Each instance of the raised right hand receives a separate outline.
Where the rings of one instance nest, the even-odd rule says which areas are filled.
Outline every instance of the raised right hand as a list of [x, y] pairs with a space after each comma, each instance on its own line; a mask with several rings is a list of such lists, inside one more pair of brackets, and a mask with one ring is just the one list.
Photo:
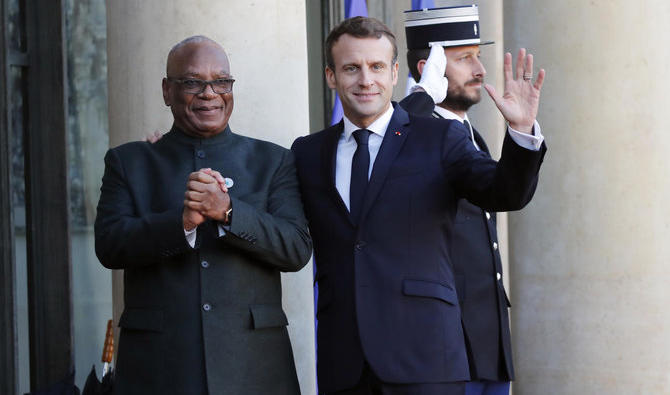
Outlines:
[[424, 65], [421, 74], [421, 78], [419, 82], [416, 86], [422, 88], [432, 98], [434, 103], [437, 104], [441, 103], [447, 97], [448, 81], [445, 75], [446, 71], [447, 59], [442, 46], [438, 45], [432, 45], [429, 56]]

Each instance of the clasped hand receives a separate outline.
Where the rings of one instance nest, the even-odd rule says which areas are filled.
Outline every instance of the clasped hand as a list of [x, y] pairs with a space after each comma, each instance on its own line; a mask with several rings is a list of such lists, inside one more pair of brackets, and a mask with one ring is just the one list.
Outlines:
[[230, 197], [223, 177], [219, 172], [208, 168], [204, 168], [189, 175], [184, 201], [183, 219], [184, 229], [188, 231], [203, 223], [207, 218], [217, 221], [223, 222], [226, 217], [225, 213], [230, 209], [231, 205]]

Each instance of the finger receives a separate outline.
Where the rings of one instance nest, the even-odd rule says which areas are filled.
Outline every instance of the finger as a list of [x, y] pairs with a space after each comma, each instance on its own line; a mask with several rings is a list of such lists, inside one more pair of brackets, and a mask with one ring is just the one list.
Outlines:
[[198, 181], [192, 180], [191, 180], [187, 182], [187, 190], [189, 190], [202, 193], [209, 191], [212, 184], [216, 184], [214, 183], [203, 183]]
[[518, 52], [516, 64], [516, 80], [521, 79], [523, 78], [524, 68], [524, 62], [525, 54], [526, 52], [524, 48], [520, 48]]
[[185, 199], [188, 200], [196, 202], [202, 202], [205, 196], [205, 194], [204, 193], [192, 190], [187, 190], [185, 193]]
[[190, 173], [189, 177], [189, 181], [197, 181], [203, 183], [212, 183], [216, 182], [216, 179], [208, 174], [204, 171], [205, 169], [202, 170], [197, 172]]
[[526, 57], [525, 62], [525, 73], [530, 73], [531, 77], [531, 81], [532, 80], [533, 68], [533, 56], [532, 54], [528, 54]]
[[184, 200], [184, 207], [185, 207], [192, 210], [200, 212], [202, 205], [200, 202], [197, 202], [189, 200]]
[[488, 94], [494, 102], [498, 108], [500, 105], [501, 100], [493, 86], [489, 84], [484, 84], [484, 87]]
[[215, 170], [211, 170], [208, 174], [215, 178], [217, 182], [221, 183], [225, 183], [225, 180], [223, 176], [219, 172]]
[[543, 84], [545, 76], [546, 73], [544, 69], [541, 69], [538, 73], [537, 78], [534, 84], [534, 88], [540, 91]]
[[427, 61], [437, 66], [441, 73], [446, 66], [447, 61], [444, 49], [441, 45], [435, 44], [431, 46], [431, 50]]
[[512, 70], [512, 60], [511, 53], [507, 52], [504, 56], [504, 81], [508, 81], [513, 79]]

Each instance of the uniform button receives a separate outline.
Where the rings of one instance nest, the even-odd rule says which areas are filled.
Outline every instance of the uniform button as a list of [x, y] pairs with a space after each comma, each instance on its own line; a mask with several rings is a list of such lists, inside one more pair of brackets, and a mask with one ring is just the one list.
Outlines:
[[501, 280], [501, 276], [502, 277], [500, 273], [498, 273], [500, 272], [496, 273], [496, 276], [497, 280]]
[[498, 249], [498, 244], [499, 243], [495, 242], [493, 244], [493, 249], [496, 250]]
[[206, 156], [204, 151], [202, 150], [198, 150], [196, 153], [199, 158], [205, 158], [205, 156]]
[[489, 212], [486, 212], [486, 216], [487, 220], [490, 220], [491, 218], [491, 216]]
[[203, 268], [207, 268], [209, 267], [209, 263], [207, 261], [203, 261], [202, 260], [201, 265]]
[[211, 306], [209, 303], [206, 303], [202, 305], [203, 310], [206, 311], [210, 311], [212, 307]]

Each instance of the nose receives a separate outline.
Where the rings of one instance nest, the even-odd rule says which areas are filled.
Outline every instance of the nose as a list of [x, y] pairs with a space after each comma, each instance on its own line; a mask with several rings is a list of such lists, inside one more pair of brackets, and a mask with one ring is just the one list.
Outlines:
[[473, 75], [478, 78], [483, 78], [486, 74], [486, 70], [484, 66], [479, 59], [480, 58], [476, 58], [475, 69], [474, 67]]
[[200, 93], [199, 96], [210, 99], [215, 97], [218, 96], [213, 90], [211, 83], [208, 83], [205, 87], [203, 91], [203, 92]]
[[370, 87], [373, 85], [373, 81], [372, 76], [370, 72], [364, 68], [362, 68], [359, 74], [359, 80], [358, 82], [361, 87]]

